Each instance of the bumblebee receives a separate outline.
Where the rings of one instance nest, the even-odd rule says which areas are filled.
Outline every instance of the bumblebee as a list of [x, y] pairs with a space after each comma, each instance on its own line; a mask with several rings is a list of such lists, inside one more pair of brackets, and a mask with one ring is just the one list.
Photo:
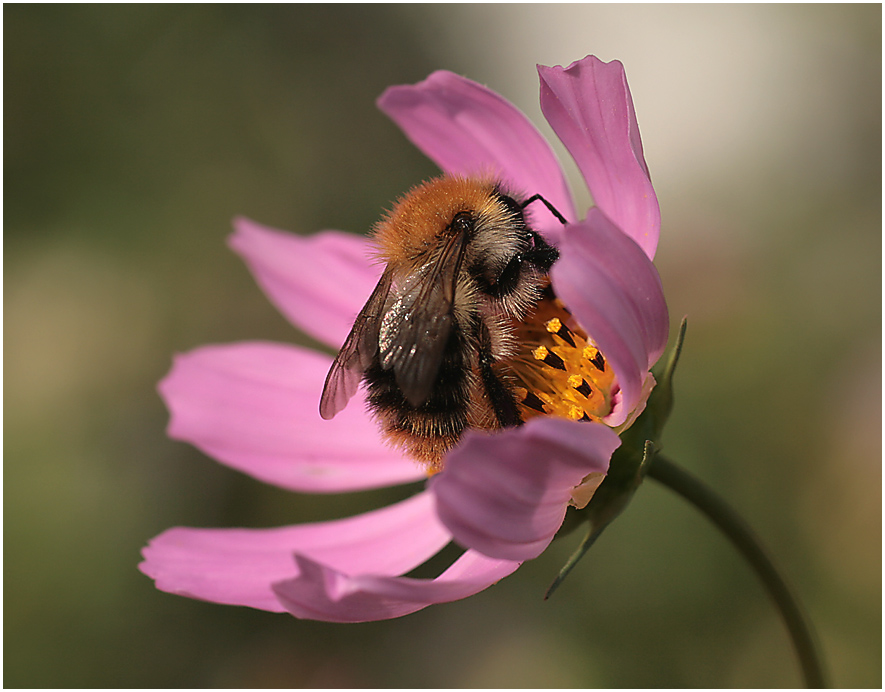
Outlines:
[[493, 429], [523, 424], [507, 363], [517, 350], [516, 328], [534, 310], [549, 284], [548, 273], [559, 253], [527, 224], [525, 207], [540, 199], [564, 225], [564, 218], [539, 194], [520, 202], [493, 179], [444, 176], [423, 183], [406, 194], [374, 229], [378, 258], [387, 266], [330, 368], [320, 403], [320, 415], [328, 420], [344, 407], [364, 379], [368, 404], [388, 440], [436, 472], [445, 453], [456, 444], [466, 428]]

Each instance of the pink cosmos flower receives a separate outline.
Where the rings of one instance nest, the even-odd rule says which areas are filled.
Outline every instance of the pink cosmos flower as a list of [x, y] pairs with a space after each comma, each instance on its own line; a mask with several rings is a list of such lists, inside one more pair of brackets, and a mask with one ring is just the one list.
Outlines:
[[[546, 214], [536, 213], [532, 225], [561, 250], [551, 275], [554, 290], [612, 367], [610, 407], [601, 422], [577, 422], [553, 416], [537, 416], [522, 426], [492, 434], [468, 432], [423, 491], [398, 504], [341, 520], [271, 529], [169, 529], [148, 543], [140, 568], [161, 590], [210, 601], [292, 613], [298, 617], [344, 623], [395, 618], [434, 604], [465, 598], [490, 586], [542, 552], [560, 528], [568, 505], [605, 474], [621, 430], [642, 410], [654, 381], [648, 371], [666, 346], [669, 320], [658, 274], [652, 263], [659, 233], [660, 213], [644, 159], [632, 101], [622, 65], [590, 56], [567, 67], [539, 67], [542, 112], [577, 163], [597, 205], [579, 220], [561, 168], [547, 142], [519, 110], [489, 89], [451, 73], [439, 70], [417, 85], [389, 87], [378, 104], [445, 173], [465, 175], [493, 172], [509, 189], [542, 195], [570, 222], [565, 226]], [[265, 481], [297, 492], [338, 493], [413, 482], [425, 477], [424, 469], [383, 442], [366, 409], [361, 391], [333, 421], [321, 421], [317, 408], [331, 357], [296, 346], [253, 342], [203, 347], [176, 357], [171, 371], [158, 387], [171, 412], [169, 436], [192, 444], [227, 465]], [[371, 263], [367, 239], [331, 230], [301, 238], [237, 218], [230, 246], [241, 255], [270, 299], [297, 327], [332, 347], [339, 347], [383, 269]], [[454, 540], [467, 550], [435, 580], [403, 577]]]

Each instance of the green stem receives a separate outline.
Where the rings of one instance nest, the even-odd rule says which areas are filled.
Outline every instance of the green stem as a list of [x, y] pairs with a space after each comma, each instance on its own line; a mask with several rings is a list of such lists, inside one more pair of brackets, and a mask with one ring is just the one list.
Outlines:
[[719, 527], [747, 560], [760, 578], [778, 608], [788, 630], [801, 665], [806, 687], [813, 688], [826, 687], [823, 669], [812, 627], [786, 583], [752, 531], [742, 518], [709, 488], [700, 481], [661, 455], [656, 455], [649, 468], [648, 475], [680, 495], [694, 505]]

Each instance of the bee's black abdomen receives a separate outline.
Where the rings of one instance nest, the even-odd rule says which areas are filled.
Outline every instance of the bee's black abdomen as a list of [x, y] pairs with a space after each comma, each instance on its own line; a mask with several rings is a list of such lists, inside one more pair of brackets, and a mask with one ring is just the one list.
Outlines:
[[[362, 376], [371, 412], [381, 425], [385, 439], [425, 465], [430, 473], [441, 470], [446, 453], [456, 446], [467, 427], [490, 431], [522, 424], [521, 407], [517, 404], [510, 361], [517, 345], [513, 337], [518, 324], [530, 317], [549, 281], [548, 273], [559, 252], [532, 228], [525, 207], [539, 200], [562, 224], [566, 221], [540, 194], [521, 201], [507, 193], [501, 184], [489, 179], [445, 176], [420, 186], [405, 196], [375, 232], [381, 258], [387, 261], [385, 290], [359, 321], [336, 362], [333, 393], [354, 391], [355, 375]], [[328, 413], [341, 402], [324, 394], [322, 410]]]
[[457, 442], [468, 423], [466, 403], [469, 398], [469, 370], [463, 360], [463, 336], [456, 328], [450, 334], [435, 382], [426, 401], [416, 408], [408, 402], [397, 384], [394, 370], [384, 370], [377, 359], [365, 372], [369, 406], [382, 421], [388, 433], [396, 436], [398, 432], [420, 446], [420, 440], [426, 440], [429, 447], [449, 448]]

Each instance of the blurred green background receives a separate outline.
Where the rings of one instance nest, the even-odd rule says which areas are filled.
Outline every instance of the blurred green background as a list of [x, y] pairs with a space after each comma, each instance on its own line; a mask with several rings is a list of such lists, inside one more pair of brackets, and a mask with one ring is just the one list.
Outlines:
[[158, 592], [135, 568], [144, 542], [171, 525], [270, 526], [342, 516], [388, 503], [393, 490], [318, 498], [285, 493], [230, 471], [163, 433], [168, 416], [154, 389], [174, 354], [208, 342], [265, 339], [308, 344], [268, 303], [224, 241], [235, 214], [303, 234], [327, 227], [366, 232], [391, 200], [436, 170], [375, 107], [374, 100], [389, 84], [413, 82], [442, 67], [464, 74], [505, 94], [549, 133], [538, 109], [535, 64], [567, 64], [590, 53], [625, 64], [664, 218], [658, 261], [675, 326], [687, 314], [690, 331], [677, 381], [677, 409], [666, 436], [668, 454], [721, 491], [759, 532], [804, 601], [817, 627], [836, 686], [881, 688], [881, 7], [877, 5], [699, 6], [520, 5], [64, 6], [4, 5], [5, 244], [4, 685], [11, 687], [775, 687], [801, 684], [789, 642], [768, 598], [732, 549], [693, 509], [650, 481], [549, 603], [540, 598], [578, 537], [565, 539], [498, 585], [473, 598], [387, 622], [340, 626], [189, 600]]

